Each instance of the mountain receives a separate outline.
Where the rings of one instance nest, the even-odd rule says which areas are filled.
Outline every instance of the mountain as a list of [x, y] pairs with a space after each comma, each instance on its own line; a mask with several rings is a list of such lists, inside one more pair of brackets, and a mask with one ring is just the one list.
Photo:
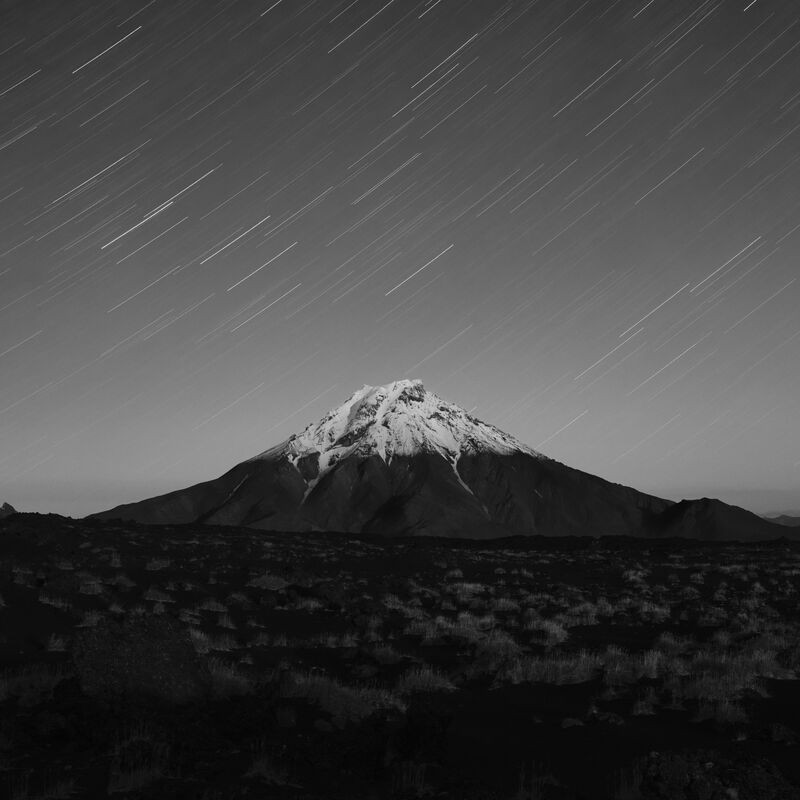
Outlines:
[[648, 531], [654, 536], [695, 538], [698, 531], [702, 532], [704, 540], [722, 540], [729, 539], [752, 540], [766, 540], [791, 535], [774, 520], [767, 520], [745, 509], [725, 503], [715, 499], [703, 498], [695, 500], [683, 500], [671, 506], [664, 512], [648, 521]]
[[764, 518], [773, 523], [789, 527], [800, 527], [800, 515], [796, 512], [792, 512], [790, 513], [781, 513], [764, 515]]
[[9, 504], [4, 502], [0, 508], [0, 519], [11, 516], [13, 514], [17, 513], [15, 508]]
[[[484, 538], [512, 535], [679, 535], [717, 539], [719, 514], [666, 515], [675, 504], [566, 466], [535, 451], [500, 430], [426, 390], [420, 381], [402, 380], [383, 386], [364, 386], [340, 406], [285, 441], [237, 465], [218, 478], [157, 497], [117, 507], [91, 516], [154, 524], [203, 523], [288, 531], [325, 530], [379, 534], [456, 536]], [[734, 526], [743, 538], [778, 538], [785, 530], [756, 518], [764, 527], [749, 529], [746, 522]]]

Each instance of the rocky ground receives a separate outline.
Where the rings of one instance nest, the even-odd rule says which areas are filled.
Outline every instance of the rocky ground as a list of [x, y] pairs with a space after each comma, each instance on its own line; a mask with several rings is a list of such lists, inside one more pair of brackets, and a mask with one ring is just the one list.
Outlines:
[[0, 523], [0, 792], [17, 800], [60, 797], [205, 798], [531, 798], [763, 800], [800, 798], [800, 596], [800, 544], [784, 541], [748, 545], [604, 538], [492, 540], [379, 539], [331, 534], [287, 534], [207, 526], [145, 526], [16, 513]]

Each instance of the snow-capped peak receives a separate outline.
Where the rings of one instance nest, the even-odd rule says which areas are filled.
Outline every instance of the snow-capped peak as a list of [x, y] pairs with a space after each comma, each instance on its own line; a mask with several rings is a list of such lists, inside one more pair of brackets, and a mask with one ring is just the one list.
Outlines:
[[294, 463], [303, 456], [318, 452], [320, 474], [345, 457], [378, 455], [388, 463], [395, 456], [409, 456], [421, 453], [437, 453], [455, 465], [460, 456], [487, 452], [506, 455], [515, 452], [522, 452], [539, 457], [537, 453], [506, 433], [473, 417], [463, 409], [426, 390], [420, 380], [400, 380], [381, 386], [364, 386], [353, 394], [346, 402], [280, 445], [261, 454], [255, 458], [288, 456]]

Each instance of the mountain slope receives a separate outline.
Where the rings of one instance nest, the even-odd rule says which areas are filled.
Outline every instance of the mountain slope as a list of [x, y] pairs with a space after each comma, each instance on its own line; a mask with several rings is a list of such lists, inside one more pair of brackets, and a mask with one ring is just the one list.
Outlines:
[[[689, 516], [682, 522], [667, 516], [673, 503], [571, 468], [538, 453], [507, 434], [427, 391], [419, 381], [405, 380], [378, 387], [364, 386], [336, 409], [287, 440], [238, 465], [215, 480], [93, 515], [105, 519], [117, 518], [156, 524], [197, 522], [278, 530], [330, 530], [384, 534], [459, 536], [482, 538], [511, 535], [680, 535], [717, 539], [728, 518], [721, 513]], [[744, 538], [763, 538], [771, 528], [776, 539], [784, 530], [758, 519], [768, 528], [748, 529], [745, 523], [732, 526]]]

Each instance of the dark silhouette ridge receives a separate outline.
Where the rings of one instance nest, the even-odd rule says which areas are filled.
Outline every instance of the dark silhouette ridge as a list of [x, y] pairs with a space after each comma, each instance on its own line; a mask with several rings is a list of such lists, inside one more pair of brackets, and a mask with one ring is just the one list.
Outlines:
[[787, 514], [779, 514], [774, 516], [770, 515], [765, 517], [768, 521], [772, 523], [789, 527], [800, 527], [800, 516], [798, 516]]

